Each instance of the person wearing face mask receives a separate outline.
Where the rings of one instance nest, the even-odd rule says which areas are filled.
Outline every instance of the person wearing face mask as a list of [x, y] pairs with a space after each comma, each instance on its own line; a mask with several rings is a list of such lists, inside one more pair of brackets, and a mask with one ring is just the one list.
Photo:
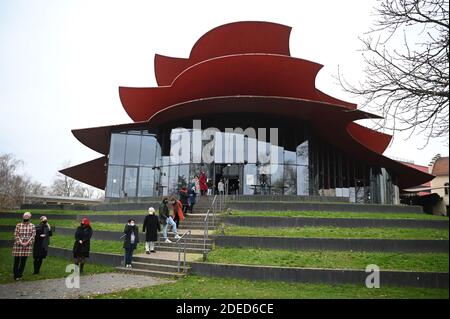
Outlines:
[[155, 243], [158, 239], [158, 231], [162, 231], [161, 230], [160, 224], [158, 218], [155, 214], [155, 210], [152, 206], [148, 210], [148, 215], [145, 217], [143, 225], [142, 231], [146, 233], [146, 243], [145, 247], [146, 251], [146, 254], [150, 254], [151, 252], [155, 253], [156, 252], [154, 246]]
[[30, 222], [31, 216], [31, 212], [25, 212], [23, 215], [23, 221], [17, 224], [15, 229], [14, 236], [15, 240], [13, 245], [12, 254], [14, 258], [14, 265], [13, 269], [14, 275], [14, 280], [18, 281], [22, 279], [23, 273], [26, 265], [27, 257], [31, 255], [34, 241], [36, 233], [36, 229], [34, 225]]
[[138, 228], [135, 224], [135, 220], [133, 219], [129, 219], [127, 224], [125, 225], [124, 232], [124, 242], [123, 247], [125, 250], [125, 267], [128, 268], [132, 268], [132, 264], [133, 252], [136, 248], [138, 243], [139, 243], [139, 233]]
[[85, 262], [85, 258], [89, 258], [90, 246], [90, 240], [92, 236], [93, 232], [90, 222], [88, 218], [83, 218], [80, 225], [77, 229], [75, 233], [75, 241], [73, 249], [73, 254], [75, 262], [79, 267], [80, 274], [83, 273], [84, 264]]
[[48, 247], [50, 242], [50, 238], [52, 235], [52, 230], [50, 224], [49, 224], [46, 216], [42, 216], [40, 219], [41, 223], [36, 227], [36, 233], [33, 250], [34, 266], [34, 274], [39, 274], [43, 259], [45, 259], [47, 255]]

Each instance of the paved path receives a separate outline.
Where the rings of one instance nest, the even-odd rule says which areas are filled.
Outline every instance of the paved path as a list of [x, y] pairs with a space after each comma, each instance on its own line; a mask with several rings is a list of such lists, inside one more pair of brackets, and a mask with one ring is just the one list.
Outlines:
[[110, 293], [129, 288], [140, 288], [167, 283], [172, 283], [173, 281], [152, 277], [118, 273], [105, 273], [101, 274], [81, 276], [80, 283], [80, 288], [74, 288], [70, 289], [66, 287], [65, 278], [23, 282], [16, 282], [9, 284], [0, 285], [0, 299], [74, 299], [90, 295]]

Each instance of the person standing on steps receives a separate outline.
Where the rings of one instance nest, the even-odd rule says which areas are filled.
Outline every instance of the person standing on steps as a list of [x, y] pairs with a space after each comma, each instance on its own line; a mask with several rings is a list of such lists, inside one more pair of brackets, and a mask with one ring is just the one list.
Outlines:
[[18, 281], [22, 279], [24, 270], [26, 265], [27, 257], [31, 255], [36, 232], [35, 226], [30, 222], [31, 216], [31, 212], [26, 212], [23, 214], [23, 218], [22, 222], [17, 224], [15, 229], [14, 236], [14, 242], [12, 250], [12, 255], [14, 258], [14, 267], [13, 265], [14, 280]]
[[75, 242], [73, 248], [73, 254], [76, 266], [79, 266], [79, 271], [81, 275], [84, 270], [85, 258], [89, 258], [90, 248], [90, 240], [92, 236], [93, 232], [90, 222], [88, 218], [83, 218], [80, 225], [77, 229], [75, 233]]
[[123, 247], [125, 250], [125, 267], [128, 268], [132, 268], [132, 263], [133, 253], [136, 248], [138, 243], [139, 243], [139, 233], [138, 228], [135, 224], [135, 218], [134, 220], [133, 218], [128, 220], [128, 222], [125, 226], [124, 231], [124, 242]]
[[155, 214], [155, 210], [152, 206], [148, 210], [148, 214], [144, 219], [142, 231], [146, 233], [146, 243], [145, 247], [146, 251], [146, 254], [150, 254], [151, 252], [155, 253], [155, 243], [158, 239], [158, 231], [161, 231], [160, 223], [157, 216]]
[[170, 199], [170, 203], [172, 204], [172, 215], [173, 219], [175, 222], [177, 229], [179, 228], [179, 223], [180, 219], [182, 222], [185, 218], [182, 209], [182, 205], [181, 201], [177, 200], [173, 195]]
[[167, 231], [168, 225], [171, 225], [174, 233], [175, 235], [175, 239], [179, 239], [180, 238], [177, 232], [176, 223], [174, 222], [172, 217], [170, 216], [168, 204], [169, 202], [168, 198], [164, 198], [159, 208], [159, 215], [160, 221], [163, 227], [162, 231], [163, 233], [163, 238], [166, 243], [171, 243], [171, 242], [168, 238]]
[[218, 189], [219, 195], [224, 195], [225, 191], [225, 185], [222, 179], [221, 179], [218, 184]]
[[41, 223], [36, 227], [36, 233], [33, 250], [34, 266], [34, 274], [39, 274], [42, 265], [43, 259], [46, 258], [50, 241], [50, 237], [52, 236], [52, 230], [50, 225], [46, 216], [42, 216], [40, 219]]
[[193, 212], [194, 204], [195, 206], [197, 196], [195, 183], [193, 182], [190, 186], [189, 191], [188, 189], [189, 195], [189, 197], [188, 202], [190, 214], [194, 213]]
[[182, 210], [183, 214], [186, 218], [187, 215], [187, 211], [189, 206], [188, 200], [189, 202], [189, 194], [187, 189], [184, 185], [180, 190], [179, 195], [179, 199], [182, 204]]
[[200, 188], [200, 192], [201, 196], [205, 196], [208, 189], [207, 183], [207, 179], [206, 175], [204, 171], [203, 170], [200, 174], [199, 183]]

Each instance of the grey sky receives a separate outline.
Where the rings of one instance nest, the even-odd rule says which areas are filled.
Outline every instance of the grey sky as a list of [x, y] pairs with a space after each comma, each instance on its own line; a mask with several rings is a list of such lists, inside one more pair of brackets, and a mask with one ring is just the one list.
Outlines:
[[[361, 46], [357, 38], [368, 30], [372, 20], [371, 14], [374, 1], [336, 1], [330, 0], [310, 1], [174, 1], [38, 0], [0, 0], [0, 152], [12, 153], [25, 161], [24, 171], [34, 179], [48, 185], [64, 161], [70, 160], [73, 165], [101, 156], [77, 141], [71, 133], [71, 129], [131, 122], [121, 105], [118, 93], [118, 86], [155, 86], [153, 59], [155, 53], [186, 58], [193, 44], [204, 33], [221, 24], [243, 20], [260, 20], [281, 23], [293, 27], [290, 43], [292, 55], [325, 65], [317, 77], [316, 86], [326, 93], [351, 102], [359, 102], [341, 90], [333, 76], [337, 74], [338, 64], [348, 80], [361, 80]], [[417, 150], [418, 140], [405, 141], [399, 135], [385, 154], [414, 160], [417, 164], [427, 164], [436, 153], [448, 154], [447, 148], [439, 141], [433, 141], [423, 150]]]

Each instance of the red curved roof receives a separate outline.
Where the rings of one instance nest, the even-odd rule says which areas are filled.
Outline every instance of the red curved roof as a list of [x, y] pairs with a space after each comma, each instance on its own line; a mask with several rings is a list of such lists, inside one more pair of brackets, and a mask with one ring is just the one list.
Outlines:
[[251, 53], [259, 53], [274, 54], [290, 56], [289, 45], [289, 39], [291, 27], [275, 23], [254, 21], [243, 21], [223, 25], [213, 29], [202, 36], [194, 45], [188, 59], [169, 57], [155, 54], [155, 74], [157, 82], [159, 86], [169, 86], [177, 76], [187, 68], [197, 63], [213, 58], [228, 55]]
[[[227, 24], [213, 29], [200, 38], [194, 45], [188, 58], [174, 58], [155, 54], [155, 72], [159, 87], [138, 88], [120, 87], [119, 91], [121, 102], [128, 115], [137, 123], [124, 125], [133, 126], [157, 127], [163, 123], [177, 118], [235, 111], [244, 112], [258, 112], [296, 117], [310, 122], [317, 135], [339, 148], [370, 164], [383, 166], [399, 175], [399, 186], [403, 188], [421, 184], [432, 178], [433, 176], [387, 158], [381, 155], [389, 144], [392, 136], [352, 123], [359, 119], [377, 117], [371, 114], [357, 110], [356, 105], [330, 96], [315, 87], [315, 78], [323, 65], [290, 56], [289, 43], [290, 27], [275, 23], [247, 21]], [[112, 127], [103, 127], [72, 131], [74, 135], [87, 146], [106, 155], [109, 148], [109, 138]]]

